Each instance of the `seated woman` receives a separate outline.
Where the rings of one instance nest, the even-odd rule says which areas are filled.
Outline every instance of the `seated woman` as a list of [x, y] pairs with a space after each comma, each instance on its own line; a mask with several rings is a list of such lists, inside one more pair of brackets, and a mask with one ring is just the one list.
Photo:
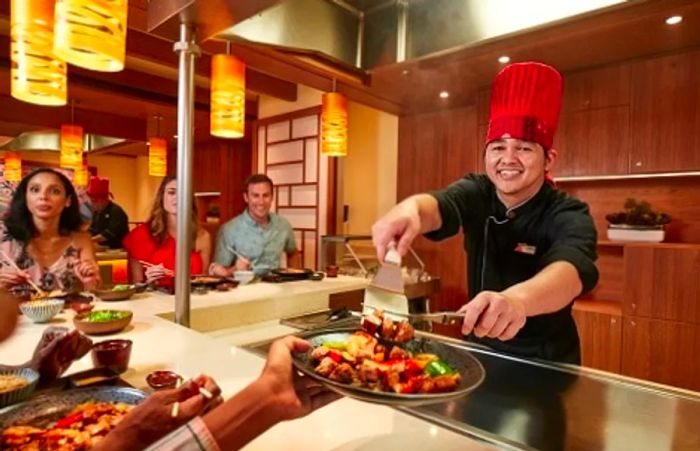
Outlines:
[[[123, 245], [127, 252], [130, 278], [133, 282], [153, 281], [158, 280], [160, 285], [167, 286], [172, 286], [176, 257], [176, 243], [175, 239], [176, 231], [177, 205], [176, 196], [177, 192], [176, 179], [170, 175], [163, 180], [158, 190], [148, 221], [132, 230], [123, 241]], [[191, 274], [200, 274], [209, 266], [211, 254], [211, 241], [210, 234], [200, 226], [195, 208], [191, 214], [194, 248], [191, 254]]]
[[17, 292], [31, 290], [30, 280], [44, 291], [60, 290], [68, 293], [97, 288], [100, 284], [99, 270], [95, 260], [92, 242], [88, 233], [81, 231], [83, 225], [79, 211], [79, 202], [74, 187], [66, 176], [50, 168], [42, 168], [34, 171], [22, 180], [14, 193], [4, 224], [0, 223], [0, 287]]

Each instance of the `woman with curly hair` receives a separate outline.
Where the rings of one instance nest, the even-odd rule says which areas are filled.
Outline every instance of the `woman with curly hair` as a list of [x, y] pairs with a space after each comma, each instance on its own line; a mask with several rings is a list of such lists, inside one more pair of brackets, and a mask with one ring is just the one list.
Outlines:
[[58, 171], [48, 168], [39, 168], [23, 178], [14, 193], [4, 224], [0, 225], [0, 287], [14, 291], [26, 291], [30, 289], [29, 279], [45, 291], [60, 290], [66, 292], [74, 292], [98, 287], [101, 282], [90, 236], [80, 229], [83, 225], [79, 210], [79, 202], [75, 189], [67, 177]]
[[[170, 175], [163, 180], [157, 192], [148, 221], [132, 230], [123, 241], [123, 245], [129, 256], [129, 270], [131, 281], [138, 282], [159, 280], [160, 285], [172, 285], [172, 278], [174, 274], [176, 254], [177, 190], [176, 179]], [[210, 234], [200, 226], [195, 207], [191, 214], [193, 249], [191, 255], [191, 274], [201, 274], [210, 263], [211, 251], [211, 241]]]

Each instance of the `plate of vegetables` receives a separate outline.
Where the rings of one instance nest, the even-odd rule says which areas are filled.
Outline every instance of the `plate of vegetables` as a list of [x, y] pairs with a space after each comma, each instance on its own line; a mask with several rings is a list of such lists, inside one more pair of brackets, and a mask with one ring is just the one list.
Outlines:
[[77, 329], [86, 334], [92, 334], [92, 335], [113, 333], [121, 331], [129, 325], [133, 316], [132, 312], [128, 310], [94, 310], [94, 311], [78, 314], [74, 318], [74, 324]]
[[130, 285], [124, 284], [118, 284], [109, 289], [97, 290], [94, 292], [98, 297], [104, 301], [121, 301], [130, 299], [136, 292], [136, 287]]
[[328, 388], [346, 396], [373, 403], [400, 406], [415, 406], [439, 403], [462, 397], [480, 385], [485, 376], [484, 368], [478, 360], [469, 352], [451, 345], [422, 337], [417, 338], [405, 332], [407, 328], [413, 329], [404, 322], [389, 321], [382, 321], [393, 332], [400, 328], [406, 340], [401, 343], [382, 340], [383, 327], [377, 330], [371, 328], [319, 331], [305, 337], [313, 346], [308, 352], [294, 354], [293, 359], [295, 365], [301, 372], [318, 381]]

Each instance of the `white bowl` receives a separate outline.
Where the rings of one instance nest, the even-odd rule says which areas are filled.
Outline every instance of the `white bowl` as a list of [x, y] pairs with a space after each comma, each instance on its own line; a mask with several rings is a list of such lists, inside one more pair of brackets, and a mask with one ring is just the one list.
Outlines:
[[255, 277], [255, 275], [254, 271], [235, 271], [234, 274], [234, 280], [238, 281], [240, 283], [239, 284], [243, 285], [247, 284], [252, 281]]
[[20, 304], [20, 309], [22, 313], [36, 323], [40, 323], [47, 322], [62, 310], [65, 303], [63, 299], [48, 299], [44, 300], [40, 300], [24, 302]]

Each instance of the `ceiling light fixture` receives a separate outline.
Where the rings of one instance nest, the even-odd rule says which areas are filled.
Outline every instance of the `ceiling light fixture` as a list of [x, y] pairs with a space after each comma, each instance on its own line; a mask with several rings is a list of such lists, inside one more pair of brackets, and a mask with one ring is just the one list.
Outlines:
[[669, 25], [675, 25], [680, 23], [683, 19], [683, 17], [679, 15], [675, 15], [667, 18], [665, 22]]
[[71, 64], [87, 69], [106, 72], [117, 72], [123, 70], [125, 62], [128, 0], [116, 0], [96, 2], [92, 0], [57, 0], [55, 4], [54, 39], [54, 51], [58, 57]]
[[211, 135], [224, 138], [240, 138], [244, 136], [245, 122], [245, 112], [246, 66], [244, 62], [230, 54], [230, 42], [227, 42], [227, 53], [214, 55], [212, 59], [211, 76], [210, 121], [210, 131]]
[[498, 62], [502, 64], [506, 64], [510, 62], [510, 57], [506, 55], [504, 55], [498, 58]]
[[445, 99], [449, 98], [450, 95], [448, 91], [442, 91], [439, 93], [439, 97], [443, 99]]
[[160, 137], [160, 121], [163, 117], [157, 114], [155, 118], [157, 122], [157, 132], [155, 137], [151, 137], [148, 142], [149, 154], [149, 175], [160, 177], [164, 177], [167, 173], [167, 142], [164, 138]]
[[335, 78], [333, 81], [333, 92], [324, 93], [322, 97], [321, 128], [321, 153], [324, 155], [338, 157], [347, 155], [348, 115], [347, 97], [335, 91]]
[[4, 155], [4, 160], [3, 177], [6, 182], [20, 182], [22, 178], [22, 164], [21, 157], [19, 152], [11, 151], [6, 151]]
[[56, 106], [65, 105], [67, 101], [67, 79], [66, 64], [56, 56], [53, 49], [54, 35], [53, 27], [54, 9], [54, 0], [12, 0], [11, 7], [11, 96], [19, 100], [39, 105]]

